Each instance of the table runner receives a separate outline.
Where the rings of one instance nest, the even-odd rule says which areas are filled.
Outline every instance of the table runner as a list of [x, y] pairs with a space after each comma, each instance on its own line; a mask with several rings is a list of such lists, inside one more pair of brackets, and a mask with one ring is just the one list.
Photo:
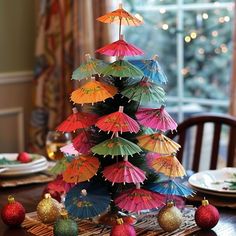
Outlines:
[[[182, 224], [179, 229], [175, 231], [170, 233], [164, 232], [159, 226], [157, 222], [156, 214], [151, 213], [137, 216], [138, 221], [135, 225], [135, 229], [138, 236], [154, 236], [158, 235], [163, 236], [173, 236], [171, 235], [180, 236], [188, 235], [200, 229], [195, 224], [194, 218], [195, 208], [186, 208], [182, 211], [183, 213], [183, 220]], [[27, 213], [25, 220], [22, 225], [28, 232], [36, 236], [53, 236], [53, 224], [44, 224], [38, 219], [36, 211], [31, 213]], [[97, 224], [97, 223], [87, 220], [78, 220], [79, 234], [81, 236], [93, 236], [97, 235], [102, 236], [109, 236], [111, 228], [107, 226]]]

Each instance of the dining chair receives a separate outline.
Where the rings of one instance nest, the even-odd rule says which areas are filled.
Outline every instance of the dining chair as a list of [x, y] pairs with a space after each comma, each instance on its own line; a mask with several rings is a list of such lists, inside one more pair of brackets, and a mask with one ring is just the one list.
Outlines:
[[[224, 146], [223, 151], [225, 162], [225, 166], [230, 167], [234, 167], [234, 160], [236, 144], [236, 118], [232, 116], [228, 115], [215, 114], [209, 113], [205, 113], [207, 114], [202, 114], [188, 118], [178, 125], [177, 132], [170, 132], [166, 134], [169, 138], [176, 140], [181, 146], [181, 149], [176, 155], [180, 162], [187, 168], [189, 168], [194, 171], [199, 171], [200, 163], [202, 161], [201, 165], [206, 169], [216, 169], [219, 167], [217, 166], [219, 159], [219, 152], [221, 149], [221, 156], [222, 154], [222, 148], [219, 148], [223, 138]], [[208, 140], [206, 146], [203, 145], [203, 138]], [[202, 153], [204, 148], [208, 150], [209, 154]]]

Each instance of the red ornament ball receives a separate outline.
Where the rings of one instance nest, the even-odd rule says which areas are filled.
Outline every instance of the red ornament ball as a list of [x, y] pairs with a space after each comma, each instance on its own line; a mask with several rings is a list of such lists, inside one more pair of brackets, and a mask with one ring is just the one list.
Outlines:
[[122, 218], [118, 218], [120, 219], [117, 219], [117, 223], [114, 227], [113, 225], [110, 235], [111, 236], [122, 236], [120, 235], [129, 236], [136, 236], [136, 234], [135, 230], [133, 226], [127, 223], [124, 223], [124, 222]]
[[3, 222], [7, 225], [11, 227], [19, 226], [24, 220], [25, 218], [25, 209], [22, 205], [22, 204], [16, 201], [15, 201], [13, 196], [9, 196], [8, 199], [8, 204], [7, 204], [2, 208], [1, 213], [1, 217]]
[[210, 204], [209, 204], [208, 200], [203, 200], [202, 203], [202, 205], [196, 210], [195, 215], [195, 219], [196, 223], [200, 228], [205, 229], [210, 229], [212, 228], [218, 223], [220, 216], [218, 211], [217, 208]]

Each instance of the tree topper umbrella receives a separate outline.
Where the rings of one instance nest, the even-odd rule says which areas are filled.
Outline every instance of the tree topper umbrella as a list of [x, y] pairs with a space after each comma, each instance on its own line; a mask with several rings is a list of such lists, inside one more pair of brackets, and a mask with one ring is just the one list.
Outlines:
[[152, 81], [156, 83], [165, 83], [167, 82], [167, 78], [164, 72], [160, 66], [157, 60], [157, 55], [156, 55], [152, 58], [154, 59], [146, 60], [130, 60], [131, 63], [143, 71], [145, 77], [149, 78]]
[[145, 53], [140, 49], [138, 48], [134, 45], [128, 43], [124, 40], [122, 35], [121, 35], [119, 40], [105, 46], [97, 50], [96, 51], [96, 52], [109, 56], [115, 56], [119, 57], [130, 56], [142, 55]]
[[169, 154], [176, 153], [179, 149], [181, 146], [177, 143], [167, 137], [161, 133], [154, 133], [154, 134], [138, 136], [137, 138], [138, 140], [138, 145], [143, 148], [149, 151], [154, 152], [161, 154]]
[[165, 109], [163, 105], [162, 104], [161, 108], [155, 108], [157, 109], [149, 108], [142, 108], [137, 111], [136, 116], [139, 123], [144, 126], [149, 127], [156, 130], [160, 130], [164, 132], [168, 130], [176, 130], [177, 128], [177, 124], [168, 113]]
[[63, 180], [68, 183], [77, 183], [81, 182], [86, 181], [92, 178], [97, 172], [100, 164], [97, 158], [92, 156], [85, 156], [81, 155], [81, 156], [75, 158], [67, 165], [67, 169], [63, 172]]
[[138, 68], [133, 65], [127, 61], [123, 60], [118, 60], [110, 64], [103, 68], [102, 73], [104, 75], [118, 77], [122, 78], [123, 77], [143, 77], [143, 72]]
[[127, 155], [131, 155], [131, 156], [136, 153], [138, 153], [142, 151], [140, 148], [140, 147], [128, 140], [120, 137], [114, 137], [116, 138], [109, 139], [102, 142], [91, 148], [92, 152], [95, 154], [104, 155], [104, 157], [108, 155], [110, 155], [113, 157], [119, 155], [123, 156]]
[[77, 80], [81, 80], [85, 78], [87, 79], [88, 78], [96, 74], [101, 74], [101, 73], [103, 69], [106, 65], [107, 64], [102, 61], [97, 59], [91, 58], [90, 54], [87, 54], [85, 55], [86, 61], [85, 63], [80, 65], [77, 69], [73, 71], [72, 78], [72, 79]]
[[133, 184], [142, 183], [146, 179], [145, 172], [133, 165], [128, 161], [128, 157], [126, 156], [124, 160], [109, 166], [105, 167], [103, 173], [104, 177], [111, 182], [113, 183], [111, 184], [118, 183], [135, 183]]
[[111, 132], [128, 132], [133, 133], [131, 132], [137, 133], [139, 130], [139, 124], [133, 119], [123, 112], [124, 107], [122, 106], [120, 106], [118, 111], [102, 117], [97, 121], [95, 125], [101, 130]]
[[89, 218], [97, 216], [103, 212], [107, 209], [110, 203], [111, 199], [110, 195], [106, 187], [99, 184], [97, 183], [86, 182], [75, 185], [67, 194], [65, 200], [65, 206], [68, 211], [73, 217], [77, 217], [83, 219]]
[[73, 107], [75, 108], [72, 109], [73, 113], [55, 129], [58, 131], [65, 132], [70, 132], [74, 131], [78, 129], [85, 128], [89, 127], [95, 124], [98, 118], [98, 115], [84, 112], [78, 112], [77, 108]]
[[71, 93], [71, 100], [75, 103], [82, 104], [82, 105], [86, 103], [92, 103], [92, 105], [97, 102], [105, 101], [107, 98], [111, 98], [112, 97], [118, 92], [116, 87], [97, 81], [93, 79], [91, 81], [85, 84], [80, 88]]
[[153, 161], [151, 165], [154, 170], [162, 173], [169, 177], [175, 178], [176, 177], [182, 177], [187, 174], [186, 173], [184, 168], [182, 165], [174, 155], [169, 155], [165, 156], [161, 156], [161, 157], [154, 160]]
[[121, 193], [114, 201], [117, 206], [122, 209], [126, 210], [130, 212], [138, 212], [138, 213], [143, 210], [150, 210], [164, 205], [164, 196], [162, 196], [158, 194], [144, 189], [140, 189], [140, 185], [138, 184], [137, 183], [136, 188], [133, 188]]
[[142, 81], [134, 85], [132, 85], [127, 87], [123, 90], [121, 92], [122, 95], [130, 99], [131, 100], [138, 101], [136, 102], [143, 103], [156, 102], [163, 103], [165, 100], [165, 94], [164, 89], [150, 82], [146, 81]]

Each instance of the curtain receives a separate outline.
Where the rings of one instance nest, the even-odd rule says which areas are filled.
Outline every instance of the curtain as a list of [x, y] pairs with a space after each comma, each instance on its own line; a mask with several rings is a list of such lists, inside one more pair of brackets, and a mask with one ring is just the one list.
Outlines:
[[34, 87], [34, 108], [32, 112], [30, 135], [30, 142], [29, 147], [30, 151], [44, 154], [45, 139], [46, 135], [49, 130], [54, 130], [56, 126], [64, 120], [71, 112], [70, 94], [73, 89], [73, 84], [71, 80], [71, 76], [72, 72], [80, 63], [84, 61], [84, 54], [89, 53], [93, 56], [94, 50], [106, 44], [109, 40], [107, 26], [96, 21], [97, 17], [107, 12], [107, 5], [106, 0], [102, 1], [98, 0], [42, 0], [36, 1], [37, 17], [37, 33], [35, 55], [36, 59]]

